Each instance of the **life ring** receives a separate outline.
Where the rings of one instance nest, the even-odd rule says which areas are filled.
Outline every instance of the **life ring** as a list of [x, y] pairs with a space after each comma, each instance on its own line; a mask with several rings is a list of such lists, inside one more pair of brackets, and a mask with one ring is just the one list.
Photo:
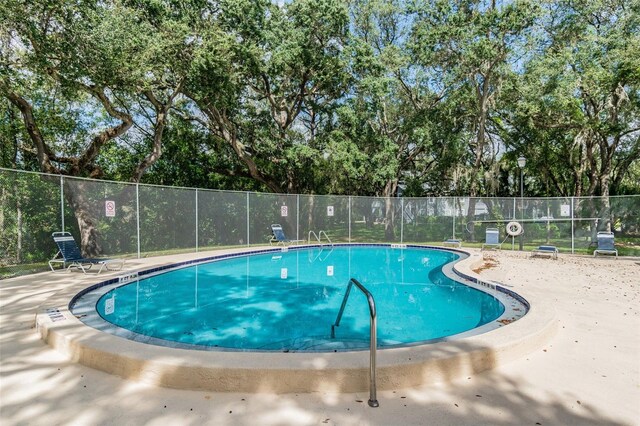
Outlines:
[[506, 226], [506, 231], [508, 235], [513, 236], [517, 236], [521, 234], [522, 234], [523, 230], [522, 226], [519, 222], [513, 221], [509, 222]]

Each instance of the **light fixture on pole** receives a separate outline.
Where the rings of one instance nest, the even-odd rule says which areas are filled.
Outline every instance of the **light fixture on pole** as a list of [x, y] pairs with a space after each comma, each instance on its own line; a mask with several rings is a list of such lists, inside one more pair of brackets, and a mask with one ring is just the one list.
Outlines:
[[[526, 165], [526, 159], [524, 156], [520, 156], [517, 160], [518, 165], [520, 169], [520, 181], [521, 213], [521, 218], [523, 221], [524, 217], [523, 193], [523, 180], [524, 168]], [[521, 252], [523, 249], [523, 238], [521, 232], [519, 240], [519, 248]]]

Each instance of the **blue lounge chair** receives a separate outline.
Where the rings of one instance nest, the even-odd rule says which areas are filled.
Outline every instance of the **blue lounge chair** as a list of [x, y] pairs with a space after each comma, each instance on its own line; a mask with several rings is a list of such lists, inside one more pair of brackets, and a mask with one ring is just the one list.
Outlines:
[[[108, 270], [119, 270], [123, 268], [124, 264], [124, 259], [92, 258], [84, 258], [81, 253], [80, 250], [73, 237], [69, 232], [54, 232], [52, 236], [59, 250], [52, 260], [49, 261], [49, 265], [52, 271], [54, 271], [53, 263], [61, 263], [68, 271], [73, 267], [79, 268], [85, 273], [94, 265], [100, 265], [99, 273], [105, 268]], [[119, 264], [118, 269], [110, 269], [110, 264]]]
[[555, 246], [545, 245], [541, 245], [536, 249], [532, 251], [531, 256], [532, 257], [539, 256], [544, 257], [548, 257], [546, 256], [553, 258], [557, 260], [558, 256], [558, 250]]
[[271, 226], [272, 236], [270, 242], [272, 246], [275, 242], [278, 245], [282, 244], [283, 245], [301, 242], [305, 240], [291, 240], [286, 237], [283, 230], [282, 226], [279, 224], [272, 224]]
[[499, 241], [499, 228], [486, 228], [486, 233], [485, 242], [481, 248], [482, 250], [489, 249], [501, 249], [501, 244]]
[[597, 245], [598, 243], [597, 249], [593, 252], [594, 258], [598, 254], [615, 254], [616, 258], [618, 256], [618, 252], [615, 248], [614, 243], [614, 236], [613, 232], [597, 232]]

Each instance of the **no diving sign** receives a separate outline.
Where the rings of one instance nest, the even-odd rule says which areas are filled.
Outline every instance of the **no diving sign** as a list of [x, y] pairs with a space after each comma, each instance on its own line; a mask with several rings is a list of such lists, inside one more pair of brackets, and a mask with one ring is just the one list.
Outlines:
[[116, 206], [115, 201], [107, 200], [105, 202], [105, 213], [106, 217], [115, 217], [116, 215]]

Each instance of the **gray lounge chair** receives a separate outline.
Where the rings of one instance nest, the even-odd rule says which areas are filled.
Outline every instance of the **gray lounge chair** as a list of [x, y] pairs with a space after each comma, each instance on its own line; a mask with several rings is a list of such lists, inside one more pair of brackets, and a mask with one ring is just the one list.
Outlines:
[[545, 245], [541, 245], [536, 249], [532, 251], [531, 256], [532, 257], [540, 256], [541, 257], [550, 257], [554, 259], [558, 259], [558, 250], [555, 246]]
[[597, 232], [597, 249], [593, 252], [594, 257], [599, 254], [615, 254], [616, 258], [618, 256], [618, 252], [615, 248], [614, 243], [614, 236], [613, 232]]
[[501, 244], [499, 241], [499, 228], [486, 228], [486, 233], [485, 242], [481, 248], [482, 250], [489, 249], [489, 250], [496, 249], [501, 249]]
[[[59, 250], [55, 256], [48, 262], [51, 270], [55, 272], [53, 265], [55, 263], [62, 263], [63, 269], [65, 268], [69, 271], [73, 267], [80, 269], [85, 273], [94, 265], [101, 265], [98, 271], [98, 275], [105, 267], [108, 270], [122, 270], [125, 260], [121, 259], [97, 258], [85, 258], [83, 257], [77, 244], [72, 235], [68, 232], [54, 232], [52, 236]], [[111, 269], [109, 265], [115, 265], [120, 266], [115, 269]]]
[[270, 244], [273, 245], [274, 243], [278, 243], [275, 245], [283, 245], [297, 243], [305, 241], [303, 240], [291, 240], [286, 237], [283, 230], [282, 226], [279, 224], [272, 224], [271, 226], [272, 236], [270, 240]]

